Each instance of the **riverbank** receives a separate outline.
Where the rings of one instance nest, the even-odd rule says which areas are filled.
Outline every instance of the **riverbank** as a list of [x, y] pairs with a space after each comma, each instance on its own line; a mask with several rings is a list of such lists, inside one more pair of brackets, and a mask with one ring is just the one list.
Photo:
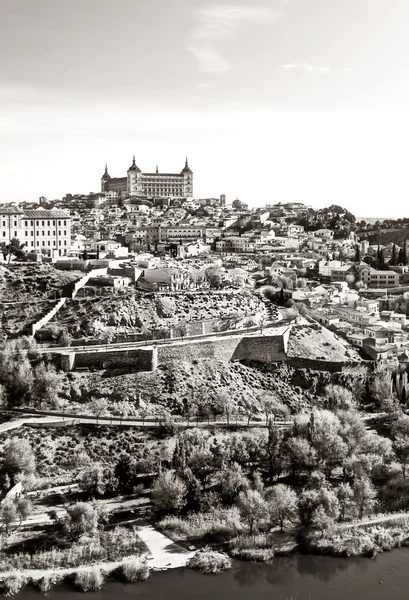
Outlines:
[[[7, 595], [12, 595], [28, 584], [33, 584], [42, 589], [43, 582], [48, 582], [48, 587], [58, 582], [68, 579], [78, 579], [78, 575], [99, 572], [102, 582], [108, 577], [115, 574], [124, 577], [125, 567], [131, 561], [137, 561], [148, 577], [151, 571], [159, 571], [184, 567], [194, 555], [195, 551], [189, 551], [177, 544], [172, 540], [148, 525], [142, 528], [137, 532], [140, 539], [148, 549], [144, 554], [126, 556], [120, 560], [102, 562], [66, 568], [32, 569], [14, 569], [0, 572], [0, 584]], [[12, 589], [9, 589], [11, 583]]]

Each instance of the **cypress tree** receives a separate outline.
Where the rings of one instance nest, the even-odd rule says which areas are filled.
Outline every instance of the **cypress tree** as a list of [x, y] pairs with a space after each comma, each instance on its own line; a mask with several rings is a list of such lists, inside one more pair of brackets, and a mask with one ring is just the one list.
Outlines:
[[397, 244], [393, 243], [392, 254], [391, 253], [390, 265], [392, 266], [396, 266], [397, 262], [397, 256], [396, 245]]
[[399, 248], [398, 255], [398, 265], [402, 265], [403, 263], [403, 252], [402, 248]]
[[403, 246], [402, 259], [402, 263], [403, 265], [407, 265], [408, 263], [407, 253], [406, 246], [406, 241], [405, 239]]
[[356, 263], [360, 263], [361, 256], [360, 255], [360, 248], [357, 244], [355, 251], [355, 261]]

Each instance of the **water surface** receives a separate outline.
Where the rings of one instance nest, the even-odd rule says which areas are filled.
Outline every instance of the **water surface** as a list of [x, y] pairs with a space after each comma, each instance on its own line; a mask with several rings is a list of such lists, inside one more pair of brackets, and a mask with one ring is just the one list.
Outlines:
[[[85, 600], [118, 600], [124, 598], [143, 600], [189, 600], [193, 598], [200, 600], [286, 600], [292, 596], [298, 600], [409, 600], [409, 548], [402, 548], [380, 555], [372, 560], [367, 558], [355, 559], [339, 559], [327, 557], [301, 556], [277, 559], [271, 565], [257, 564], [236, 561], [230, 571], [213, 576], [201, 575], [188, 569], [175, 570], [153, 573], [146, 584], [124, 584], [117, 582], [108, 582], [102, 591], [85, 595], [80, 592], [76, 592], [65, 586], [58, 586], [49, 593], [50, 600], [77, 600], [80, 596]], [[19, 600], [38, 600], [42, 597], [37, 591], [27, 588], [18, 595]]]

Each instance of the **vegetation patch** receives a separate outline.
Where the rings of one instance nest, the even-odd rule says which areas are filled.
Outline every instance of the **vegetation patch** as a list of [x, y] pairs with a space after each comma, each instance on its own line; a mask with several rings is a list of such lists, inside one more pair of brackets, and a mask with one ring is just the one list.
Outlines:
[[196, 552], [195, 554], [188, 563], [189, 567], [198, 571], [204, 574], [215, 574], [231, 568], [232, 562], [230, 558], [225, 554], [208, 548], [204, 548]]

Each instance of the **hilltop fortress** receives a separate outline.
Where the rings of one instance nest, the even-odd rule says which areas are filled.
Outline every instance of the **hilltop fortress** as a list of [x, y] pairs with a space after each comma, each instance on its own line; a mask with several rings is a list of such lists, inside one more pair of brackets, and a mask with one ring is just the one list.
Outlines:
[[189, 168], [187, 157], [184, 167], [180, 173], [160, 173], [157, 166], [155, 173], [143, 173], [136, 164], [134, 155], [132, 164], [128, 169], [126, 177], [110, 177], [106, 164], [105, 171], [101, 179], [101, 192], [116, 192], [120, 194], [124, 192], [133, 195], [138, 196], [153, 197], [157, 196], [162, 197], [171, 196], [179, 198], [187, 198], [193, 196], [193, 171]]

